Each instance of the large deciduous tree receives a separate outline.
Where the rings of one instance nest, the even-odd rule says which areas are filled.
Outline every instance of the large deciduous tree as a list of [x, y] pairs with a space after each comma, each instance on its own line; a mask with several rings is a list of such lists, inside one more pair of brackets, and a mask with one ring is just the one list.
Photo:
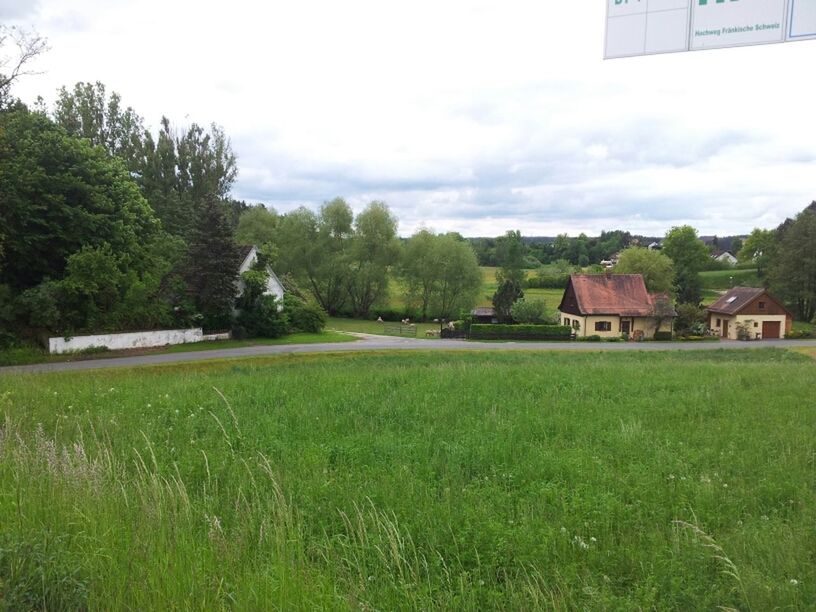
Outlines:
[[768, 264], [772, 261], [777, 249], [777, 236], [775, 231], [769, 230], [757, 229], [753, 230], [749, 237], [745, 240], [737, 254], [739, 261], [747, 263], [748, 262], [754, 263], [757, 267], [757, 272], [760, 277], [764, 277], [767, 270]]
[[413, 307], [418, 309], [420, 316], [424, 319], [431, 317], [450, 319], [463, 310], [469, 310], [475, 303], [482, 281], [477, 259], [473, 248], [466, 242], [459, 240], [453, 234], [439, 235], [424, 229], [418, 232], [407, 241], [402, 255], [400, 274], [405, 284], [407, 302]]
[[496, 256], [500, 267], [496, 274], [497, 281], [500, 285], [505, 281], [510, 281], [521, 286], [525, 278], [525, 262], [526, 248], [520, 231], [512, 231], [507, 231], [505, 235], [497, 239], [496, 244]]
[[774, 260], [768, 271], [771, 289], [782, 299], [794, 308], [798, 319], [809, 322], [816, 314], [816, 210], [808, 209], [798, 215], [792, 223], [786, 226]]
[[388, 289], [388, 274], [390, 267], [396, 263], [399, 255], [399, 245], [396, 235], [398, 222], [384, 202], [374, 201], [369, 204], [364, 211], [357, 215], [354, 224], [354, 232], [349, 251], [349, 275], [346, 283], [351, 307], [356, 316], [367, 317], [374, 304], [386, 300]]
[[660, 251], [638, 247], [630, 247], [621, 252], [619, 260], [615, 268], [615, 273], [626, 274], [642, 274], [648, 291], [655, 293], [673, 293], [675, 278], [674, 266], [671, 259]]
[[709, 253], [705, 245], [698, 237], [696, 229], [690, 226], [673, 227], [667, 234], [663, 242], [663, 251], [674, 263], [676, 278], [676, 290], [678, 301], [682, 303], [699, 303], [701, 299], [701, 282], [699, 276], [699, 272], [704, 269], [709, 260]]

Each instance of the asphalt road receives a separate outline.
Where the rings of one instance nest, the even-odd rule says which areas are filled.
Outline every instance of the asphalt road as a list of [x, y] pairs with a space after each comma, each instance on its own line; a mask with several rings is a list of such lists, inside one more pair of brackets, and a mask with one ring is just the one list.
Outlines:
[[0, 375], [33, 373], [77, 371], [210, 361], [215, 360], [294, 354], [343, 353], [370, 351], [516, 351], [651, 351], [710, 350], [728, 349], [751, 350], [774, 347], [781, 348], [808, 347], [816, 348], [816, 340], [770, 340], [758, 342], [746, 342], [726, 341], [721, 342], [621, 343], [551, 342], [498, 342], [492, 343], [455, 340], [424, 340], [355, 334], [360, 339], [352, 343], [339, 343], [261, 346], [167, 354], [148, 355], [6, 367], [0, 369]]

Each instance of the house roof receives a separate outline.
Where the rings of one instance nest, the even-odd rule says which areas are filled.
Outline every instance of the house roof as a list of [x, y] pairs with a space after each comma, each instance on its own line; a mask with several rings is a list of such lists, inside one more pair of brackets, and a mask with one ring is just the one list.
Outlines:
[[649, 294], [642, 275], [636, 274], [601, 274], [597, 275], [571, 275], [570, 281], [579, 309], [583, 315], [614, 315], [639, 317], [652, 315], [654, 311], [654, 306], [657, 301], [669, 297], [664, 294]]
[[473, 309], [471, 313], [473, 316], [484, 317], [491, 317], [495, 316], [495, 309], [492, 307], [478, 307]]
[[243, 266], [247, 259], [255, 248], [253, 245], [238, 245], [239, 261], [239, 268]]
[[735, 287], [722, 296], [713, 304], [707, 308], [708, 311], [722, 314], [731, 315], [737, 314], [752, 302], [761, 296], [766, 295], [770, 299], [779, 304], [784, 310], [790, 314], [787, 308], [780, 302], [768, 294], [766, 290], [762, 288], [744, 287]]

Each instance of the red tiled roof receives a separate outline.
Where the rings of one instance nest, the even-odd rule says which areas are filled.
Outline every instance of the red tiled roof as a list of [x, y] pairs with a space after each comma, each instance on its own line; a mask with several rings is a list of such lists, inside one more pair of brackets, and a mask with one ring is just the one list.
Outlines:
[[650, 295], [647, 291], [643, 276], [638, 274], [600, 274], [596, 275], [572, 275], [570, 281], [580, 310], [583, 315], [615, 315], [631, 317], [650, 316], [654, 313], [654, 304], [656, 300], [669, 298], [665, 294], [659, 295]]

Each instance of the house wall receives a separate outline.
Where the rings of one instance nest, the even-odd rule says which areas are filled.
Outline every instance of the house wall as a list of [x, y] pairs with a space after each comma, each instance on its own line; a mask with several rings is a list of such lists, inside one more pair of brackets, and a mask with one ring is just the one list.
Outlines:
[[[274, 295], [278, 302], [278, 311], [282, 310], [283, 306], [282, 303], [285, 291], [281, 282], [271, 269], [267, 268], [268, 278], [264, 295]], [[241, 275], [251, 269], [254, 264], [257, 260], [257, 250], [253, 247], [239, 268], [238, 277], [236, 285], [236, 296], [241, 296], [245, 289], [245, 284], [241, 278]], [[234, 309], [235, 313], [238, 310]]]
[[[617, 315], [578, 316], [568, 313], [560, 313], [560, 325], [567, 325], [566, 320], [570, 319], [570, 325], [577, 320], [580, 324], [580, 328], [575, 334], [580, 337], [596, 335], [604, 338], [619, 337], [621, 333], [621, 320], [628, 320], [632, 322], [632, 332], [639, 331], [643, 332], [644, 337], [649, 338], [653, 337], [655, 333], [656, 320], [648, 317], [621, 317]], [[611, 322], [611, 331], [604, 332], [595, 330], [595, 322]], [[669, 319], [661, 324], [660, 331], [672, 332], [673, 327], [673, 320]]]
[[61, 354], [93, 348], [105, 347], [111, 350], [157, 347], [161, 346], [199, 342], [203, 341], [203, 332], [201, 328], [189, 329], [149, 331], [114, 334], [104, 334], [72, 337], [67, 339], [62, 337], [49, 338], [49, 353], [54, 354]]
[[[749, 314], [741, 314], [734, 316], [728, 316], [710, 312], [709, 327], [715, 331], [718, 336], [723, 337], [723, 326], [724, 322], [728, 321], [728, 330], [727, 339], [738, 340], [738, 325], [747, 323], [753, 339], [763, 339], [762, 334], [763, 322], [780, 322], [780, 338], [784, 338], [784, 336], [790, 329], [792, 322], [786, 314], [767, 315]], [[719, 319], [720, 325], [716, 325]]]

